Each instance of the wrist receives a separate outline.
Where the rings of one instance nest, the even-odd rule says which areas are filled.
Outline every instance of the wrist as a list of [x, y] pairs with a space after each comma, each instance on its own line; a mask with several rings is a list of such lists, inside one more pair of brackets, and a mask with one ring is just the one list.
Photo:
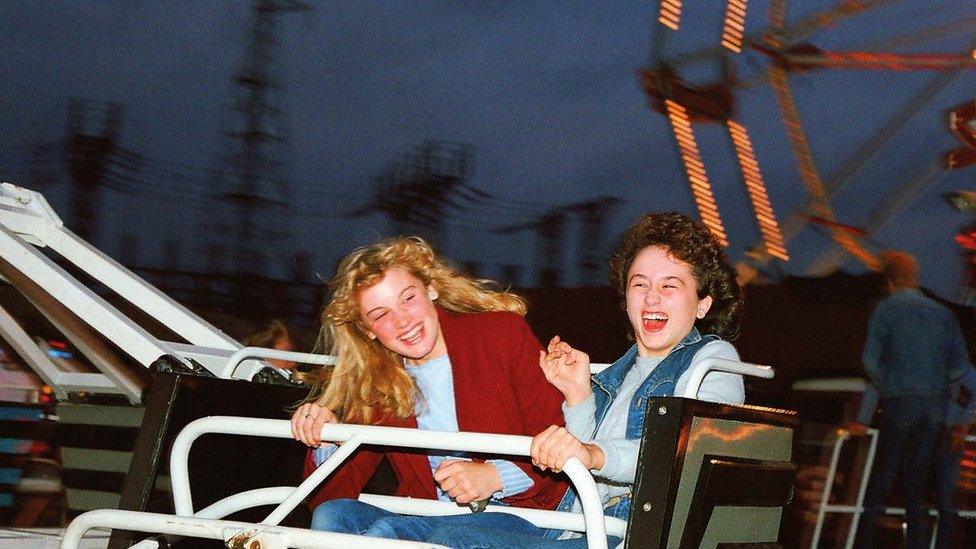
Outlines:
[[491, 494], [495, 494], [504, 490], [505, 487], [501, 472], [495, 464], [485, 462], [490, 468], [491, 481], [490, 485], [493, 489]]
[[592, 388], [588, 385], [583, 389], [573, 391], [569, 391], [564, 395], [567, 406], [575, 406], [588, 399], [592, 392]]
[[605, 455], [601, 447], [592, 443], [584, 443], [583, 447], [585, 451], [586, 459], [583, 464], [590, 470], [601, 470], [605, 464]]

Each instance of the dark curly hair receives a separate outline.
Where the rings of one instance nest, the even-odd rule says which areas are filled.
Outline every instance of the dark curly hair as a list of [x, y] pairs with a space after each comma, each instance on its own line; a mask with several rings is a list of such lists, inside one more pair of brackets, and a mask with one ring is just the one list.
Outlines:
[[625, 307], [628, 271], [634, 259], [640, 251], [653, 245], [666, 249], [671, 256], [690, 265], [697, 284], [698, 299], [711, 296], [712, 304], [705, 317], [696, 321], [696, 325], [702, 333], [716, 334], [727, 340], [732, 340], [738, 335], [739, 317], [742, 301], [741, 290], [736, 280], [736, 272], [729, 262], [723, 248], [703, 224], [684, 214], [675, 212], [645, 214], [627, 229], [619, 245], [609, 259], [610, 280], [621, 298], [621, 304]]

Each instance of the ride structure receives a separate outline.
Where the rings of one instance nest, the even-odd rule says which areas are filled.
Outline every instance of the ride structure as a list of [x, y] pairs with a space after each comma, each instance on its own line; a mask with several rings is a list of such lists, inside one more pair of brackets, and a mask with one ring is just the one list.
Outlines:
[[[291, 438], [283, 408], [300, 400], [306, 390], [288, 383], [286, 374], [252, 359], [273, 357], [328, 365], [334, 357], [243, 347], [68, 231], [41, 195], [5, 182], [0, 187], [0, 263], [2, 276], [65, 331], [100, 373], [75, 378], [29, 363], [53, 383], [57, 396], [68, 401], [96, 391], [123, 396], [144, 408], [117, 508], [90, 511], [79, 515], [66, 531], [61, 547], [76, 548], [87, 530], [97, 527], [114, 528], [108, 547], [158, 547], [180, 543], [163, 535], [219, 539], [233, 547], [279, 547], [418, 546], [279, 525], [316, 486], [362, 443], [527, 456], [531, 438], [473, 433], [440, 433], [338, 424], [324, 427], [323, 438], [343, 442], [340, 451], [306, 481], [295, 487], [305, 449]], [[709, 369], [770, 378], [771, 368], [711, 358], [697, 365], [685, 395], [650, 400], [634, 494], [635, 503], [628, 521], [604, 518], [591, 474], [576, 462], [564, 468], [582, 497], [584, 515], [489, 506], [485, 512], [514, 512], [541, 526], [585, 532], [590, 547], [606, 547], [606, 532], [624, 538], [628, 547], [709, 547], [725, 541], [776, 543], [783, 509], [789, 500], [795, 469], [791, 460], [795, 413], [765, 408], [711, 404], [692, 399]], [[363, 495], [363, 499], [397, 512], [422, 515], [473, 511], [446, 503]], [[155, 336], [99, 294], [111, 291], [173, 332], [181, 342]], [[1, 325], [3, 336], [26, 350], [30, 339], [11, 317]], [[116, 363], [97, 352], [99, 339], [126, 355]], [[172, 498], [160, 498], [158, 487], [168, 461]], [[132, 367], [155, 371], [146, 386], [133, 382]], [[253, 507], [276, 505], [270, 514], [253, 515]], [[249, 519], [224, 520], [230, 513], [250, 511]], [[206, 433], [245, 436], [249, 438], [201, 437]]]
[[[873, 13], [900, 3], [896, 0], [840, 1], [825, 8], [803, 6], [809, 12], [794, 21], [787, 21], [788, 0], [772, 0], [768, 3], [766, 24], [760, 30], [746, 35], [747, 20], [757, 21], [746, 0], [727, 1], [718, 45], [690, 51], [670, 52], [668, 45], [687, 22], [681, 0], [662, 0], [652, 40], [650, 65], [638, 74], [653, 108], [668, 118], [700, 217], [722, 242], [728, 239], [693, 130], [696, 124], [720, 124], [727, 125], [760, 232], [761, 240], [738, 266], [742, 284], [753, 280], [771, 260], [790, 261], [786, 245], [810, 225], [824, 230], [835, 244], [809, 265], [807, 274], [824, 275], [834, 271], [851, 256], [873, 270], [877, 265], [870, 237], [949, 170], [962, 168], [971, 156], [972, 143], [965, 140], [971, 133], [960, 108], [954, 111], [948, 125], [966, 146], [945, 156], [933, 157], [929, 165], [915, 171], [872, 210], [866, 222], [857, 227], [837, 217], [832, 202], [876, 156], [881, 149], [902, 132], [914, 115], [933, 102], [954, 80], [976, 68], [976, 36], [959, 51], [946, 53], [922, 53], [908, 50], [919, 44], [960, 34], [970, 34], [976, 14], [962, 14], [950, 22], [935, 27], [908, 32], [865, 47], [863, 51], [825, 51], [808, 41], [815, 33], [834, 28], [848, 18], [871, 17]], [[823, 70], [881, 70], [889, 72], [934, 71], [936, 76], [902, 104], [887, 108], [893, 111], [870, 138], [851, 148], [852, 152], [829, 177], [824, 177], [802, 119], [790, 82], [792, 76]], [[781, 224], [775, 216], [760, 169], [762, 155], [755, 152], [745, 124], [736, 119], [740, 93], [766, 83], [772, 89], [808, 201]], [[682, 75], [703, 63], [722, 75], [718, 81], [707, 85], [691, 85]], [[741, 66], [761, 74], [749, 79], [736, 78], [736, 69]]]

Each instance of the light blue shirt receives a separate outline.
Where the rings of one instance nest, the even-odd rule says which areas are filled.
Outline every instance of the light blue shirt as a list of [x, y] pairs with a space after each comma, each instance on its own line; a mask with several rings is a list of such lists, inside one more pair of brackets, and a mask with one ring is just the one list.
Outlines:
[[[414, 380], [423, 398], [418, 400], [415, 413], [419, 429], [452, 432], [459, 432], [459, 427], [457, 421], [456, 406], [450, 358], [446, 355], [428, 361], [419, 366], [406, 366], [406, 371]], [[511, 462], [504, 460], [489, 460], [498, 470], [502, 479], [503, 489], [492, 496], [499, 499], [521, 493], [532, 487], [534, 483], [524, 472]], [[446, 459], [467, 459], [463, 455], [432, 451], [427, 455], [432, 472]], [[437, 486], [438, 499], [445, 501], [451, 501], [449, 496]]]

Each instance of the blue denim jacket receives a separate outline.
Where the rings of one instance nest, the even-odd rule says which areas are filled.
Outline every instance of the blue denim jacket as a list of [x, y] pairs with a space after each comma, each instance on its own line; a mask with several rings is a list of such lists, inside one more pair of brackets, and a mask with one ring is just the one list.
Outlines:
[[871, 316], [862, 358], [867, 375], [878, 388], [882, 397], [946, 395], [950, 380], [963, 374], [969, 366], [967, 351], [960, 327], [953, 313], [943, 305], [927, 297], [918, 290], [911, 288], [898, 291], [879, 302]]
[[[668, 355], [651, 373], [642, 384], [633, 397], [629, 411], [625, 437], [634, 439], [640, 438], [642, 434], [646, 408], [649, 397], [660, 396], [673, 396], [678, 379], [691, 365], [691, 361], [695, 354], [708, 342], [720, 339], [717, 335], [708, 334], [702, 337], [696, 327], [677, 344]], [[627, 373], [635, 363], [637, 355], [636, 344], [608, 368], [591, 378], [596, 405], [595, 417], [597, 430], [604, 419], [611, 403], [615, 399]], [[614, 498], [605, 504], [604, 514], [610, 516], [627, 520], [631, 505], [631, 495]], [[557, 508], [560, 511], [570, 511], [577, 498], [574, 489], [569, 489]], [[547, 532], [547, 537], [557, 537], [561, 532], [557, 530]]]

